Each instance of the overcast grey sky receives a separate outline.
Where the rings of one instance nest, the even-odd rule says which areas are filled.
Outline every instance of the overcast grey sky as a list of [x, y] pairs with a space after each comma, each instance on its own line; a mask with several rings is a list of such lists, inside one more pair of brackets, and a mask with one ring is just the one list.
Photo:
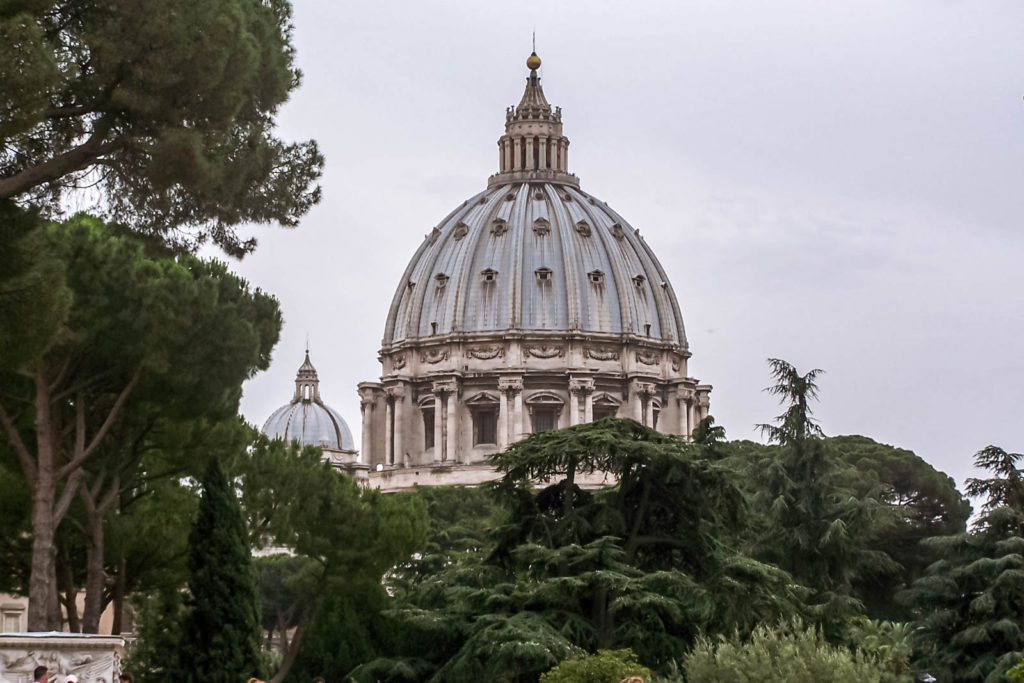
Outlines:
[[757, 438], [754, 426], [780, 411], [763, 389], [770, 381], [764, 359], [778, 356], [804, 369], [824, 368], [817, 414], [827, 434], [862, 434], [913, 450], [963, 483], [973, 453], [991, 442], [1017, 452], [1024, 449], [1024, 101], [1024, 1], [904, 0], [733, 2], [337, 2], [297, 0], [294, 37], [305, 82], [279, 117], [284, 138], [317, 138], [327, 158], [323, 200], [294, 231], [260, 228], [260, 249], [234, 268], [281, 300], [286, 324], [270, 370], [246, 384], [242, 412], [257, 425], [289, 398], [308, 332], [324, 398], [344, 415], [357, 438], [360, 424], [356, 383], [379, 378], [377, 356], [388, 306], [406, 264], [427, 232], [495, 173], [505, 107], [519, 101], [534, 27], [546, 95], [563, 113], [572, 169], [585, 190], [606, 201], [642, 232], [664, 265], [679, 296], [691, 346], [690, 374], [714, 385], [712, 412], [731, 438]]

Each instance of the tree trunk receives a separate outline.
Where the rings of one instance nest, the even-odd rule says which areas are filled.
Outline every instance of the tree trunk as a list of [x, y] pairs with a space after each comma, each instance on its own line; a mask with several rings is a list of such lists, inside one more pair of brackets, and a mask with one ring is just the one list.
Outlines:
[[113, 619], [111, 633], [113, 635], [120, 635], [124, 629], [124, 616], [126, 585], [126, 579], [127, 563], [124, 557], [119, 562], [114, 586], [113, 599]]
[[[28, 631], [60, 631], [61, 625], [56, 576], [56, 550], [54, 542], [56, 523], [54, 512], [56, 491], [54, 436], [48, 386], [42, 371], [36, 371], [35, 424], [37, 443], [36, 474], [31, 517], [33, 536], [29, 590]], [[57, 618], [54, 622], [54, 606], [56, 606]]]
[[312, 619], [312, 614], [308, 613], [305, 617], [301, 619], [290, 642], [287, 650], [284, 655], [280, 669], [268, 683], [281, 683], [294, 664], [298, 654], [304, 636], [309, 623]]
[[104, 567], [104, 548], [103, 517], [101, 512], [99, 515], [92, 514], [88, 515], [87, 526], [88, 539], [87, 544], [87, 570], [85, 606], [83, 611], [82, 628], [83, 633], [99, 633], [99, 623], [103, 605], [103, 594], [105, 590], [106, 578]]
[[78, 593], [74, 580], [74, 575], [70, 559], [67, 552], [66, 547], [62, 547], [57, 556], [58, 590], [63, 596], [61, 601], [67, 616], [68, 631], [76, 633], [81, 631], [76, 602]]
[[87, 570], [85, 607], [83, 617], [83, 633], [98, 633], [100, 619], [104, 606], [104, 596], [106, 588], [106, 578], [104, 559], [104, 520], [107, 512], [116, 501], [120, 486], [119, 477], [115, 476], [106, 495], [99, 499], [105, 477], [102, 471], [91, 486], [84, 484], [79, 487], [79, 496], [83, 503], [86, 513], [87, 555]]

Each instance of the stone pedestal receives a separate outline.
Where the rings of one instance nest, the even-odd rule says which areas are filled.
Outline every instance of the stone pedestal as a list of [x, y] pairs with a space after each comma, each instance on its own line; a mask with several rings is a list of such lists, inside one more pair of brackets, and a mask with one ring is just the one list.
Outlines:
[[50, 632], [44, 633], [0, 634], [0, 682], [5, 683], [32, 683], [34, 667], [43, 666], [48, 667], [50, 683], [64, 683], [68, 674], [76, 674], [80, 683], [116, 683], [120, 674], [125, 641], [119, 636]]

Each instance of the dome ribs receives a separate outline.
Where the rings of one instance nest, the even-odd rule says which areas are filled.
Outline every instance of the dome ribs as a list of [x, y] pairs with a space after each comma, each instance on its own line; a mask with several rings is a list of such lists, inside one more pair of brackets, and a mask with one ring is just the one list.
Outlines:
[[[477, 233], [472, 253], [462, 275], [465, 279], [465, 290], [461, 295], [460, 317], [456, 329], [483, 330], [495, 330], [501, 327], [502, 300], [507, 296], [507, 285], [501, 275], [506, 266], [505, 262], [510, 238], [508, 227], [509, 203], [504, 200], [505, 193], [499, 188], [490, 194], [486, 210], [477, 216], [479, 225], [473, 228]], [[501, 231], [494, 231], [495, 224], [503, 227]], [[482, 273], [490, 273], [490, 279], [485, 279]]]
[[[589, 325], [584, 329], [595, 329], [608, 332], [621, 332], [623, 303], [620, 296], [621, 292], [614, 282], [610, 285], [606, 284], [605, 273], [614, 273], [614, 269], [608, 257], [614, 243], [608, 231], [612, 222], [608, 216], [599, 212], [593, 197], [586, 195], [587, 201], [578, 203], [593, 228], [593, 236], [586, 244], [587, 249], [583, 256], [583, 269], [587, 274], [588, 285], [584, 288], [588, 293], [592, 318]], [[602, 275], [599, 282], [591, 282], [590, 273], [600, 271]], [[615, 291], [610, 294], [609, 287]], [[581, 190], [578, 194], [585, 195]]]

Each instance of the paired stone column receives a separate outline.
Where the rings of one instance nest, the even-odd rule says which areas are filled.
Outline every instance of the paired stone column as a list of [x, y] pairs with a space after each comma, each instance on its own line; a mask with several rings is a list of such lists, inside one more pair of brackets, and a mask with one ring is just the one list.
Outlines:
[[679, 426], [680, 434], [689, 439], [693, 429], [691, 418], [691, 405], [694, 394], [693, 390], [681, 387], [677, 388], [677, 398], [679, 414]]
[[385, 398], [385, 449], [384, 465], [390, 465], [394, 463], [393, 440], [393, 406], [391, 401]]
[[699, 393], [698, 396], [699, 414], [698, 421], [707, 417], [709, 413], [710, 397], [708, 393]]
[[433, 462], [440, 463], [443, 458], [443, 435], [444, 431], [442, 418], [443, 410], [443, 405], [442, 394], [434, 386], [434, 414], [433, 418], [434, 442]]
[[509, 404], [506, 390], [502, 388], [500, 378], [499, 380], [499, 410], [497, 420], [497, 445], [500, 450], [504, 450], [507, 446], [509, 442], [509, 421], [508, 410]]
[[373, 402], [371, 398], [363, 396], [361, 391], [360, 403], [361, 417], [361, 436], [362, 446], [360, 456], [360, 461], [368, 464], [372, 464], [372, 416]]
[[445, 460], [450, 463], [454, 463], [457, 457], [458, 432], [457, 411], [457, 393], [454, 389], [448, 393], [447, 400], [447, 405], [446, 428], [447, 434], [445, 448]]
[[389, 441], [393, 450], [388, 464], [397, 465], [407, 465], [403, 442], [404, 423], [403, 418], [403, 407], [405, 392], [404, 387], [396, 386], [387, 388], [387, 395], [391, 404], [393, 405], [391, 413], [391, 437]]
[[[435, 462], [452, 462], [456, 459], [457, 435], [457, 380], [449, 380], [434, 382], [432, 387], [435, 398]], [[445, 415], [441, 413], [441, 395], [444, 395], [446, 407]], [[440, 425], [444, 418], [444, 428], [442, 433]], [[439, 435], [444, 437], [439, 439]]]
[[636, 387], [636, 399], [634, 407], [634, 415], [636, 420], [646, 426], [653, 428], [653, 398], [655, 394], [655, 388], [653, 384], [648, 382], [637, 382]]
[[590, 378], [571, 378], [569, 383], [570, 403], [570, 425], [581, 424], [581, 413], [582, 408], [582, 423], [589, 423], [593, 421], [593, 409], [592, 396], [594, 389], [594, 380]]
[[507, 409], [510, 397], [512, 406], [510, 413], [511, 420], [505, 423], [508, 437], [506, 444], [514, 442], [523, 438], [523, 380], [521, 376], [508, 376], [499, 378], [498, 385], [499, 392], [505, 401], [505, 407]]

